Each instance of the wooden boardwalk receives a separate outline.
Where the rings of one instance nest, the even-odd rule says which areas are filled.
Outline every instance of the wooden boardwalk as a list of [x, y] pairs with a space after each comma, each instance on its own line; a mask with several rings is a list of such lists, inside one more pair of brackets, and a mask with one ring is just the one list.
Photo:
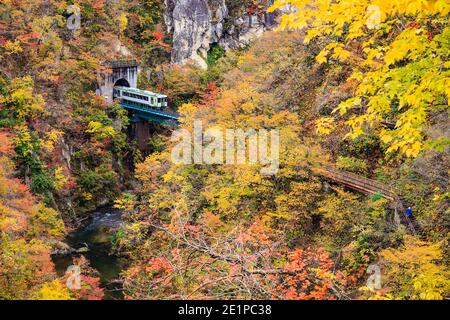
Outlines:
[[339, 184], [358, 192], [369, 195], [380, 194], [385, 198], [391, 201], [395, 214], [394, 219], [397, 224], [404, 224], [408, 231], [414, 234], [418, 234], [418, 225], [406, 215], [404, 201], [394, 189], [378, 181], [357, 175], [356, 174], [340, 170], [339, 170], [330, 166], [325, 168], [311, 168], [311, 171], [315, 174], [320, 176], [331, 182]]

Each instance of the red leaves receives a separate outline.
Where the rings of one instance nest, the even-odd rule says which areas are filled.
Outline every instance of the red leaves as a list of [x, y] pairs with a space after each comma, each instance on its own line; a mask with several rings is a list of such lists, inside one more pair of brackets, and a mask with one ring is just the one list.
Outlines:
[[98, 277], [94, 277], [86, 275], [81, 275], [81, 288], [79, 292], [80, 298], [78, 299], [85, 300], [102, 300], [104, 296], [103, 288], [102, 290], [100, 287], [100, 280]]
[[407, 25], [407, 28], [410, 29], [416, 29], [420, 28], [421, 25], [417, 22], [415, 21], [411, 21], [413, 22], [409, 22]]
[[24, 35], [19, 36], [17, 39], [33, 48], [38, 46], [39, 44], [39, 39], [41, 36], [42, 35], [37, 32], [31, 32]]
[[164, 33], [156, 31], [152, 33], [152, 35], [155, 39], [157, 41], [163, 41], [165, 37]]
[[0, 46], [4, 46], [6, 43], [6, 38], [1, 34], [4, 34], [7, 29], [6, 22], [4, 20], [0, 20]]
[[13, 153], [14, 152], [13, 143], [11, 139], [13, 136], [13, 135], [6, 131], [2, 130], [0, 130], [0, 156], [2, 155], [11, 156]]
[[167, 259], [163, 257], [159, 257], [155, 258], [152, 258], [149, 263], [149, 266], [145, 268], [147, 272], [162, 272], [169, 273], [173, 271], [173, 267]]
[[306, 250], [298, 249], [288, 254], [289, 262], [284, 266], [284, 270], [289, 274], [279, 286], [277, 291], [281, 292], [283, 297], [287, 299], [333, 299], [335, 298], [331, 289], [333, 285], [332, 280], [332, 275], [331, 271], [333, 264], [328, 255], [323, 249], [318, 249], [310, 248]]
[[215, 102], [217, 98], [219, 93], [219, 89], [215, 82], [209, 82], [204, 93], [200, 95], [200, 102], [199, 107], [211, 107]]
[[153, 31], [155, 32], [146, 32], [147, 34], [151, 39], [150, 43], [154, 46], [163, 48], [166, 51], [170, 51], [170, 45], [164, 42], [165, 38], [165, 34], [161, 32], [157, 31]]
[[41, 35], [37, 32], [31, 32], [24, 35], [19, 36], [18, 39], [25, 42], [30, 40], [34, 40], [38, 39]]
[[[421, 24], [415, 21], [411, 21], [413, 22], [409, 22], [406, 27], [409, 29], [419, 29], [421, 26]], [[429, 30], [426, 34], [429, 41], [432, 41], [434, 37], [433, 33], [430, 31]]]

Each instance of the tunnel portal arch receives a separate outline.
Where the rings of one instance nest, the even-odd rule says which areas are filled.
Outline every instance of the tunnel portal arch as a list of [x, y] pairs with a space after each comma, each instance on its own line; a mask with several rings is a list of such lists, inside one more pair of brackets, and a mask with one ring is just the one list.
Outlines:
[[137, 86], [138, 66], [136, 60], [117, 60], [109, 62], [110, 67], [109, 71], [100, 73], [97, 75], [98, 83], [99, 90], [97, 91], [99, 95], [103, 96], [107, 102], [112, 102], [113, 98], [113, 86], [123, 86], [127, 87], [136, 88]]
[[123, 78], [120, 79], [119, 79], [114, 83], [114, 87], [119, 86], [126, 87], [130, 87], [130, 83], [127, 80]]

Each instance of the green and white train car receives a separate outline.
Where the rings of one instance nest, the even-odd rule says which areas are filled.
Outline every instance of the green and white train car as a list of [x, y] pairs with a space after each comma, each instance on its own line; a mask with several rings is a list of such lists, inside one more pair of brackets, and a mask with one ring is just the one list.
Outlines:
[[134, 106], [143, 108], [162, 109], [166, 108], [168, 104], [167, 96], [149, 91], [132, 88], [128, 87], [116, 86], [113, 90], [113, 95], [114, 99], [120, 99], [124, 102]]

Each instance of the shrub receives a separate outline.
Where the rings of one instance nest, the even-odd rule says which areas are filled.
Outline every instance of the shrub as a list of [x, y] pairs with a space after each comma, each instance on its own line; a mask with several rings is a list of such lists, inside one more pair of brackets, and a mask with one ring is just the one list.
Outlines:
[[337, 167], [340, 169], [360, 174], [367, 174], [368, 169], [367, 164], [365, 160], [358, 159], [353, 157], [349, 157], [339, 156], [336, 162]]

